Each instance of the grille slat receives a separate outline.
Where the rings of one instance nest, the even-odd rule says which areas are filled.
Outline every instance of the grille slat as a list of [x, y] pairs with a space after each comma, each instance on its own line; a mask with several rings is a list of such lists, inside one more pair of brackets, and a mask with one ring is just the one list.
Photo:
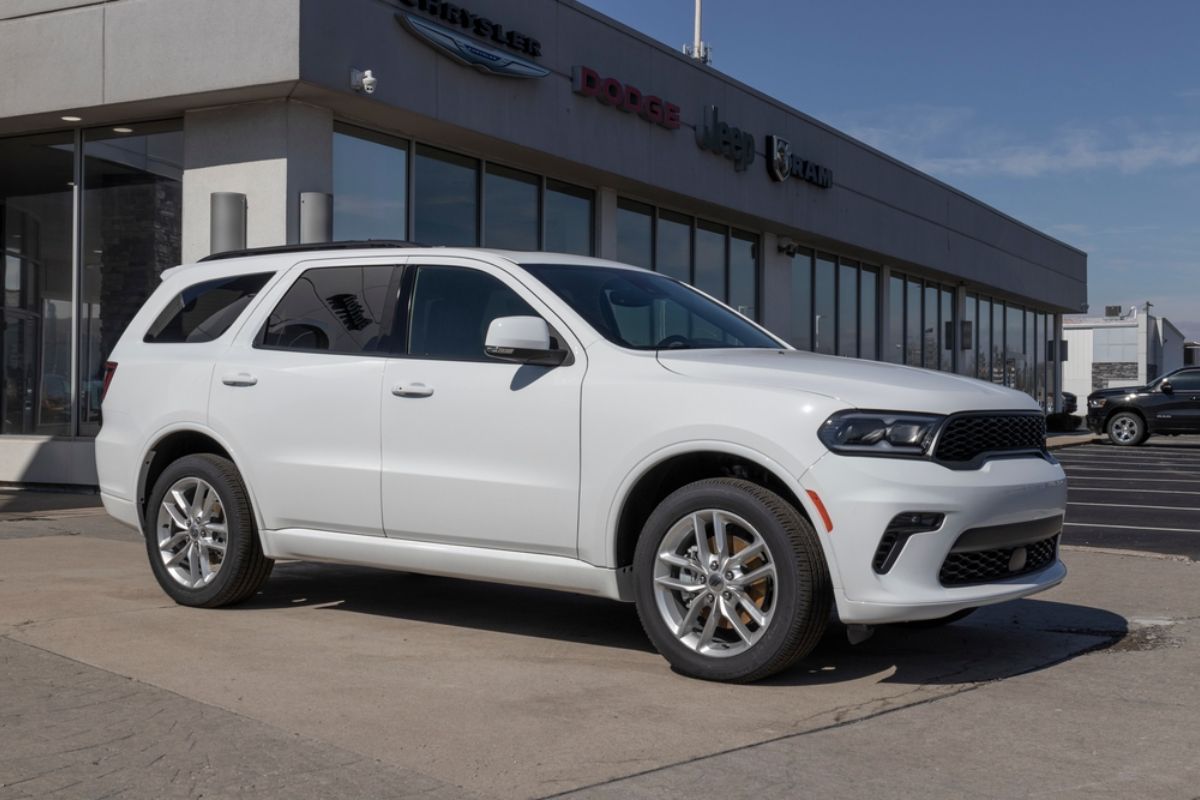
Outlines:
[[[1059, 534], [1021, 547], [1002, 548], [969, 552], [953, 552], [948, 555], [940, 570], [939, 579], [943, 586], [957, 586], [984, 583], [1016, 577], [1037, 571], [1053, 563], [1056, 557]], [[1017, 569], [1011, 569], [1014, 551], [1025, 549], [1025, 562]]]
[[963, 464], [972, 462], [985, 454], [1044, 449], [1046, 432], [1045, 416], [1038, 412], [1012, 414], [969, 414], [952, 417], [945, 425], [938, 438], [934, 456], [940, 462]]

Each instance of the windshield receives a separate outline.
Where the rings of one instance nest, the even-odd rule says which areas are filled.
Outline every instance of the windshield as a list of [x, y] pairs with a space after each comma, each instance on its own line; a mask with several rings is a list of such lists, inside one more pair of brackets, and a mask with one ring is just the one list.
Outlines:
[[523, 264], [524, 268], [553, 291], [608, 340], [623, 347], [641, 350], [729, 348], [780, 348], [781, 344], [730, 310], [676, 280], [652, 273], [603, 267], [543, 264]]

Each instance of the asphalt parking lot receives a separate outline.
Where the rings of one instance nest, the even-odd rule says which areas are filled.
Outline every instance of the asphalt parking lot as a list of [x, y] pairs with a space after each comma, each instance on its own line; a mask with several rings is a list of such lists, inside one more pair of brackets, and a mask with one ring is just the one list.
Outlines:
[[1200, 559], [1200, 436], [1152, 437], [1140, 447], [1118, 447], [1105, 441], [1056, 450], [1055, 455], [1062, 463], [1068, 475], [1069, 501], [1063, 537], [1063, 544], [1149, 551]]

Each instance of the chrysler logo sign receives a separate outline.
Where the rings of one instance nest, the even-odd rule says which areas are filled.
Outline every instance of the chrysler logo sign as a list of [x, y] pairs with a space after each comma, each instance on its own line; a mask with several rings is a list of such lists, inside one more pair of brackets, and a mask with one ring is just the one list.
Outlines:
[[[397, 20], [424, 42], [460, 63], [486, 73], [509, 77], [540, 78], [549, 74], [549, 70], [529, 60], [510, 54], [456, 30], [434, 23], [412, 14], [397, 13]], [[504, 32], [499, 26], [493, 26], [490, 30]], [[519, 37], [525, 41], [537, 44], [535, 40]]]
[[776, 181], [782, 182], [792, 177], [805, 181], [821, 188], [829, 188], [832, 184], [832, 173], [830, 169], [794, 155], [791, 151], [791, 145], [787, 140], [775, 135], [767, 135], [766, 140], [767, 166], [769, 175]]

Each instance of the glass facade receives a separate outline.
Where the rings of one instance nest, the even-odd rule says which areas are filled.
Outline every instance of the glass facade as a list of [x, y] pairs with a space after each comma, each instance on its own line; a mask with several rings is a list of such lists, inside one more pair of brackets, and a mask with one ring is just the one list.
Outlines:
[[[183, 142], [180, 122], [172, 121], [0, 139], [0, 240], [5, 245], [1, 268], [5, 297], [0, 315], [2, 391], [0, 395], [0, 433], [11, 435], [94, 435], [100, 424], [99, 401], [106, 359], [125, 327], [158, 282], [160, 271], [181, 261], [181, 239]], [[78, 327], [78, 339], [72, 340], [73, 321]]]
[[335, 123], [333, 147], [334, 239], [341, 240], [380, 238], [409, 239], [430, 245], [485, 246], [503, 249], [540, 250], [586, 255], [594, 254], [595, 191], [513, 168], [342, 123]]
[[757, 318], [758, 308], [759, 238], [756, 234], [624, 198], [618, 198], [616, 218], [617, 260], [651, 269], [688, 283], [737, 309], [751, 318]]

